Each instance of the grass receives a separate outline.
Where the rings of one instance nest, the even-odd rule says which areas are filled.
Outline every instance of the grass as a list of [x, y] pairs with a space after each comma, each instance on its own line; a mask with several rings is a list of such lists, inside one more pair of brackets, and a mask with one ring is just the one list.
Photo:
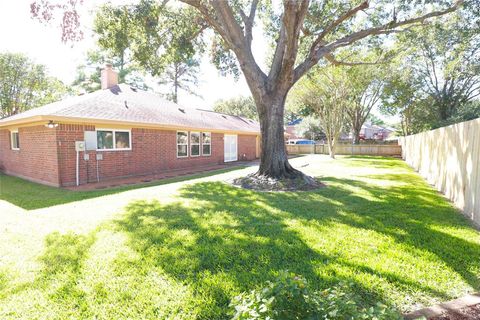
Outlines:
[[43, 208], [102, 196], [120, 193], [125, 191], [142, 188], [150, 186], [155, 186], [201, 178], [244, 168], [241, 166], [236, 166], [223, 169], [208, 171], [196, 174], [163, 179], [150, 182], [116, 187], [105, 189], [86, 191], [75, 191], [42, 185], [11, 176], [0, 173], [0, 200], [4, 200], [22, 208], [28, 210]]
[[378, 301], [395, 306], [404, 311], [446, 300], [480, 289], [480, 235], [463, 216], [401, 161], [396, 159], [366, 157], [351, 157], [333, 161], [322, 159], [303, 169], [319, 176], [328, 187], [315, 191], [280, 193], [258, 192], [236, 188], [220, 182], [206, 182], [183, 186], [176, 202], [140, 201], [131, 202], [122, 215], [86, 234], [53, 232], [44, 239], [44, 246], [39, 255], [34, 257], [37, 265], [24, 274], [0, 263], [0, 319], [32, 318], [117, 319], [228, 319], [228, 305], [232, 297], [243, 291], [258, 287], [285, 269], [304, 275], [314, 288], [322, 289], [340, 281], [349, 281], [363, 298], [362, 303], [368, 306]]

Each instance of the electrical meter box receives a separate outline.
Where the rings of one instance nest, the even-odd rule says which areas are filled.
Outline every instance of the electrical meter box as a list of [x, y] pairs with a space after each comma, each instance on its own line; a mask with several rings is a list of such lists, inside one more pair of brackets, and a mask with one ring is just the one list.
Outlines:
[[75, 141], [75, 149], [77, 152], [80, 151], [85, 151], [85, 142], [83, 141]]

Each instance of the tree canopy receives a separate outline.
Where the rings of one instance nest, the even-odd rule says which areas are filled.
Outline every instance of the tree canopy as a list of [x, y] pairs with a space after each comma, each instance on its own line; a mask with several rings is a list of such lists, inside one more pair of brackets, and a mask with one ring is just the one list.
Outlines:
[[239, 96], [232, 98], [223, 100], [219, 100], [214, 104], [213, 109], [214, 111], [233, 115], [240, 116], [251, 119], [258, 120], [258, 116], [256, 108], [255, 103], [252, 97]]
[[163, 3], [150, 0], [143, 0], [133, 5], [116, 5], [109, 3], [101, 6], [96, 12], [94, 26], [94, 31], [98, 38], [98, 45], [113, 59], [112, 63], [120, 68], [120, 79], [123, 79], [122, 75], [128, 73], [133, 69], [141, 69], [158, 80], [158, 83], [167, 89], [166, 98], [178, 102], [179, 91], [183, 90], [189, 94], [197, 95], [195, 88], [198, 83], [200, 56], [204, 46], [203, 40], [198, 35], [204, 27], [191, 22], [196, 20], [194, 13], [190, 10], [168, 7]]
[[59, 100], [68, 94], [68, 88], [59, 80], [48, 75], [45, 66], [40, 64], [35, 63], [25, 55], [18, 53], [0, 53], [0, 118], [7, 117], [27, 110], [36, 107]]
[[462, 10], [457, 15], [446, 17], [414, 32], [400, 35], [397, 44], [398, 48], [402, 53], [395, 60], [390, 70], [388, 80], [383, 92], [382, 107], [383, 111], [388, 114], [400, 114], [402, 122], [402, 130], [405, 135], [431, 129], [480, 116], [476, 107], [480, 91], [480, 14], [478, 6], [469, 10]]

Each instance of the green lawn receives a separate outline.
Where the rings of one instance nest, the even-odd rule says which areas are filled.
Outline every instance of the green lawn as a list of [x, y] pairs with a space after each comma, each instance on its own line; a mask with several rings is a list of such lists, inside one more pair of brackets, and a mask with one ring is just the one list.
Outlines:
[[75, 191], [42, 185], [24, 180], [16, 177], [10, 176], [0, 173], [0, 200], [4, 200], [22, 208], [28, 210], [43, 208], [55, 205], [68, 203], [108, 195], [120, 193], [126, 191], [150, 186], [154, 186], [183, 181], [209, 176], [216, 174], [242, 169], [242, 165], [223, 169], [208, 171], [201, 173], [191, 175], [187, 175], [163, 179], [150, 182], [132, 185], [128, 185], [105, 189], [101, 189], [88, 191]]
[[[253, 289], [274, 278], [280, 270], [288, 270], [304, 275], [314, 288], [320, 289], [343, 280], [352, 283], [366, 305], [380, 301], [405, 311], [480, 290], [480, 233], [443, 198], [400, 160], [370, 157], [341, 158], [333, 162], [319, 156], [311, 165], [302, 169], [321, 178], [328, 187], [312, 192], [284, 193], [261, 193], [236, 188], [220, 182], [206, 182], [184, 186], [175, 202], [133, 201], [121, 215], [87, 234], [53, 232], [46, 237], [42, 251], [35, 259], [36, 266], [26, 274], [0, 263], [0, 319], [54, 319], [226, 319], [230, 299], [242, 291]], [[23, 245], [18, 236], [11, 237], [12, 245]], [[30, 192], [41, 187], [29, 183]], [[11, 184], [2, 184], [2, 194]], [[45, 195], [41, 201], [51, 204]]]

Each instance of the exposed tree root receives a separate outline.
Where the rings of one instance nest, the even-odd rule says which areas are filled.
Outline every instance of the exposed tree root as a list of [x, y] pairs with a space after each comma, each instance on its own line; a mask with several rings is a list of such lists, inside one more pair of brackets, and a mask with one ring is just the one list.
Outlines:
[[250, 189], [260, 191], [305, 191], [314, 190], [326, 186], [314, 178], [303, 173], [301, 171], [295, 170], [295, 174], [290, 173], [286, 176], [278, 178], [271, 177], [257, 173], [248, 175], [249, 176], [234, 179], [233, 184], [246, 189]]

